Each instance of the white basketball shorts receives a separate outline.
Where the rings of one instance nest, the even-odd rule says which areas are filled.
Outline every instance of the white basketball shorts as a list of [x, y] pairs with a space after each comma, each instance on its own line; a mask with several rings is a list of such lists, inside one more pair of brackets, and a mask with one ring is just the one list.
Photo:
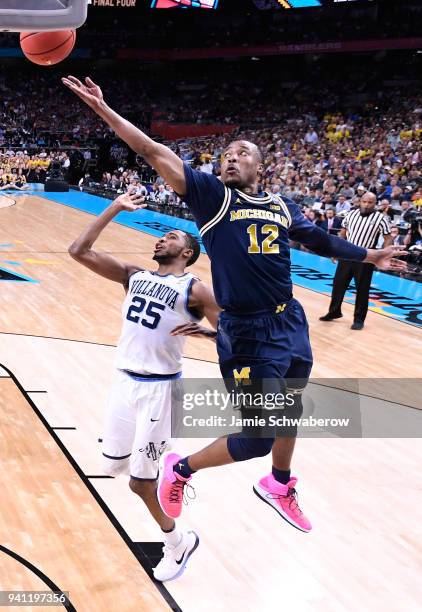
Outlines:
[[180, 382], [176, 380], [136, 379], [122, 371], [117, 371], [110, 392], [107, 406], [102, 445], [103, 461], [103, 469], [106, 474], [114, 476], [121, 474], [128, 474], [135, 479], [154, 480], [158, 478], [158, 465], [160, 456], [171, 447], [171, 411], [175, 401], [175, 386]]

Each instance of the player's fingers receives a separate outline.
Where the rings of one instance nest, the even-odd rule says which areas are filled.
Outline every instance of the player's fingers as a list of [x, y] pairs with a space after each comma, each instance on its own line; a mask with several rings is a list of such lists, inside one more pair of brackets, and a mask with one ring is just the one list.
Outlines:
[[172, 336], [173, 335], [185, 335], [187, 331], [191, 328], [192, 328], [192, 324], [190, 323], [182, 325], [176, 327], [170, 332]]
[[393, 253], [394, 255], [401, 254], [406, 252], [406, 247], [403, 245], [393, 245], [395, 246], [391, 246], [390, 249]]
[[170, 335], [174, 336], [179, 335], [185, 335], [186, 331], [187, 330], [181, 329], [177, 330], [174, 330], [170, 332]]
[[66, 80], [67, 79], [62, 79], [63, 84], [70, 90], [74, 93], [82, 100], [85, 102], [89, 99], [85, 92], [82, 90], [77, 86], [71, 82]]
[[83, 87], [83, 85], [81, 81], [75, 77], [71, 75], [68, 75], [67, 79], [72, 82], [72, 83], [78, 87]]
[[85, 80], [86, 84], [91, 87], [99, 87], [98, 85], [93, 82], [90, 78], [91, 77], [86, 77]]
[[62, 78], [62, 83], [67, 87], [75, 91], [78, 89], [76, 85], [74, 85], [74, 83], [65, 78]]
[[407, 269], [407, 264], [404, 262], [396, 263], [398, 262], [391, 262], [389, 269], [391, 270], [398, 271], [406, 271]]
[[184, 328], [188, 325], [190, 325], [190, 323], [186, 324], [182, 324], [175, 327], [171, 330], [172, 332], [179, 331], [179, 330]]
[[66, 82], [65, 84], [69, 90], [70, 90], [74, 93], [82, 100], [86, 102], [87, 100], [87, 96], [76, 86], [71, 83], [67, 84]]
[[392, 259], [391, 262], [392, 267], [393, 267], [396, 269], [407, 269], [407, 262], [395, 259]]

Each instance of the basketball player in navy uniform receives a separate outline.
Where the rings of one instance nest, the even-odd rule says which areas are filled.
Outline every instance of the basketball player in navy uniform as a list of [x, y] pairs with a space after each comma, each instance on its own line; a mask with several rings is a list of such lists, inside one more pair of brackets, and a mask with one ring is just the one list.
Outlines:
[[[308, 333], [308, 326], [302, 306], [293, 298], [290, 268], [289, 238], [304, 245], [315, 253], [340, 259], [370, 262], [382, 270], [405, 270], [405, 264], [393, 257], [404, 250], [398, 246], [379, 250], [367, 250], [328, 234], [307, 220], [293, 201], [268, 193], [258, 194], [259, 176], [263, 169], [261, 152], [255, 144], [241, 140], [231, 142], [222, 155], [221, 180], [214, 176], [193, 170], [167, 147], [154, 141], [111, 109], [105, 102], [100, 88], [87, 77], [84, 84], [74, 77], [66, 77], [62, 82], [104, 119], [120, 138], [145, 159], [186, 202], [194, 216], [211, 262], [214, 291], [218, 305], [223, 309], [218, 322], [217, 343], [220, 367], [224, 379], [245, 383], [267, 379], [283, 386], [283, 380], [293, 380], [291, 391], [299, 397], [311, 372], [312, 356]], [[278, 512], [281, 517], [300, 530], [309, 531], [312, 525], [298, 506], [295, 486], [298, 478], [291, 476], [290, 465], [295, 444], [295, 430], [290, 435], [277, 437], [253, 437], [242, 432], [218, 439], [202, 450], [184, 458], [174, 453], [165, 455], [159, 480], [158, 494], [161, 507], [168, 516], [177, 517], [181, 513], [184, 488], [197, 470], [246, 460], [272, 453], [272, 471], [261, 478], [254, 488], [255, 493]]]
[[[183, 346], [185, 339], [182, 335], [171, 335], [174, 328], [183, 329], [194, 323], [198, 329], [198, 322], [204, 315], [216, 327], [219, 310], [211, 289], [184, 269], [197, 261], [200, 251], [199, 242], [191, 235], [178, 230], [169, 232], [157, 240], [153, 258], [159, 265], [156, 271], [141, 269], [138, 265], [124, 263], [106, 253], [93, 250], [92, 246], [108, 223], [121, 211], [134, 211], [145, 206], [143, 197], [135, 194], [122, 194], [95, 220], [69, 248], [69, 253], [74, 259], [94, 272], [124, 286], [126, 295], [122, 308], [123, 324], [117, 348], [116, 373], [109, 397], [103, 437], [103, 468], [105, 473], [112, 476], [123, 474], [130, 475], [129, 485], [132, 491], [141, 497], [164, 533], [165, 544], [163, 558], [154, 570], [155, 579], [162, 581], [175, 579], [183, 572], [187, 561], [200, 542], [193, 531], [178, 531], [173, 519], [165, 515], [159, 505], [156, 494], [159, 458], [169, 445], [171, 434], [171, 411], [175, 382], [181, 375]], [[216, 333], [199, 325], [200, 334], [212, 337]]]

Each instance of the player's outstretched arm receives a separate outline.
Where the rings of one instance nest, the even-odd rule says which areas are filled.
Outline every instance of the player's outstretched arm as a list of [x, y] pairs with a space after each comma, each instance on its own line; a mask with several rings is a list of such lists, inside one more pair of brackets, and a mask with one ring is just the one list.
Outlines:
[[135, 271], [140, 269], [139, 266], [128, 264], [120, 261], [104, 252], [99, 252], [92, 249], [93, 245], [103, 230], [119, 212], [126, 211], [132, 212], [146, 206], [142, 201], [142, 197], [135, 194], [126, 193], [118, 197], [99, 217], [95, 219], [77, 239], [71, 244], [68, 250], [71, 257], [94, 272], [111, 280], [125, 285], [130, 275]]
[[378, 269], [386, 271], [406, 271], [407, 267], [406, 262], [394, 258], [397, 256], [403, 255], [405, 251], [405, 247], [391, 246], [380, 250], [372, 249], [365, 249], [355, 245], [340, 237], [327, 234], [326, 232], [306, 219], [297, 206], [288, 206], [292, 214], [292, 225], [289, 231], [289, 238], [302, 244], [317, 254], [328, 257], [352, 261], [358, 261], [374, 264]]
[[74, 93], [91, 108], [112, 128], [114, 132], [136, 152], [142, 156], [172, 187], [180, 196], [184, 196], [186, 192], [186, 183], [183, 164], [182, 160], [169, 148], [153, 140], [131, 123], [114, 111], [106, 103], [100, 88], [88, 76], [83, 83], [73, 76], [62, 78], [63, 84]]

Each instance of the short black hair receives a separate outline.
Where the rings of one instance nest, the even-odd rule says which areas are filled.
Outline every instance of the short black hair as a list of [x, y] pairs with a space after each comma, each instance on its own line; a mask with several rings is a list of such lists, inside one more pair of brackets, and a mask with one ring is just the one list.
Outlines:
[[186, 265], [187, 266], [193, 265], [197, 260], [200, 254], [200, 245], [198, 241], [191, 233], [185, 232], [185, 240], [187, 248], [193, 250], [193, 254], [187, 262]]

